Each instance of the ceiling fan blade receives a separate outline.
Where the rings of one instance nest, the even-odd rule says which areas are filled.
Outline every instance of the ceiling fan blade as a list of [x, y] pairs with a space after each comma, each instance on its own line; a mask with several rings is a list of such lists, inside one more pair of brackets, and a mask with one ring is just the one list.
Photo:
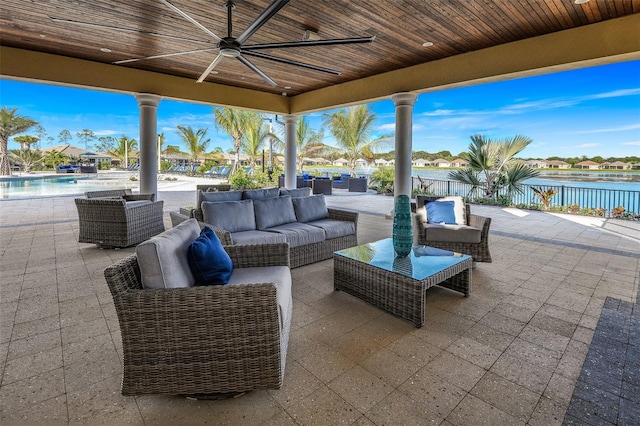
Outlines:
[[221, 38], [211, 31], [205, 27], [189, 15], [168, 1], [166, 0], [158, 0], [160, 1], [187, 20], [211, 36], [217, 41], [221, 41]]
[[214, 51], [218, 48], [208, 48], [206, 49], [201, 49], [164, 54], [150, 56], [123, 60], [113, 62], [113, 64], [121, 64], [134, 62], [146, 60], [162, 58], [183, 55], [203, 52]]
[[224, 57], [220, 52], [216, 57], [202, 74], [198, 79], [196, 82], [199, 83], [203, 82], [215, 67]]
[[297, 66], [313, 70], [327, 73], [335, 75], [340, 75], [339, 71], [327, 68], [317, 66], [293, 60], [283, 58], [258, 52], [246, 51], [243, 48], [243, 54], [251, 56], [258, 57], [278, 62]]
[[96, 28], [114, 30], [123, 32], [139, 34], [170, 39], [181, 41], [185, 41], [197, 43], [210, 44], [210, 41], [205, 41], [186, 38], [177, 36], [167, 35], [145, 31], [118, 27], [107, 25], [78, 21], [64, 19], [52, 17], [48, 17], [54, 22], [63, 23], [67, 23], [75, 25]]
[[248, 39], [259, 29], [272, 17], [287, 4], [290, 0], [274, 0], [254, 21], [240, 36], [236, 39], [237, 43], [241, 45]]
[[300, 47], [321, 46], [333, 45], [369, 43], [375, 41], [375, 36], [368, 37], [350, 38], [319, 40], [297, 41], [290, 42], [270, 43], [242, 46], [242, 50], [257, 50], [261, 49], [284, 48]]
[[270, 78], [263, 72], [248, 60], [241, 55], [237, 57], [237, 59], [263, 78], [266, 82], [272, 86], [277, 86], [277, 83]]

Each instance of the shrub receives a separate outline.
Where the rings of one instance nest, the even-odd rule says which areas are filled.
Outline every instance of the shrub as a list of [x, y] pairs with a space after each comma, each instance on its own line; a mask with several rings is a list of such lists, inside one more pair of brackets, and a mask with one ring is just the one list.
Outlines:
[[390, 166], [381, 166], [371, 175], [369, 187], [375, 190], [379, 193], [393, 193], [394, 189], [395, 173], [395, 168]]

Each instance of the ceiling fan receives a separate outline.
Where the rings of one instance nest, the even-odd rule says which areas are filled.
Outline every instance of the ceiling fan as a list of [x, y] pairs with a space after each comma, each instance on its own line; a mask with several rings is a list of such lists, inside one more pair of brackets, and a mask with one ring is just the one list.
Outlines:
[[[208, 29], [188, 14], [167, 0], [157, 0], [162, 3], [213, 38], [216, 42], [215, 48], [205, 48], [116, 61], [112, 64], [121, 64], [174, 56], [211, 51], [219, 51], [217, 55], [196, 81], [202, 83], [224, 58], [235, 58], [257, 74], [269, 84], [274, 87], [278, 84], [245, 57], [249, 56], [297, 66], [334, 75], [340, 75], [339, 71], [264, 53], [259, 50], [302, 47], [365, 43], [373, 42], [376, 36], [353, 38], [349, 38], [318, 40], [308, 40], [246, 45], [247, 40], [286, 5], [291, 0], [275, 0], [237, 37], [233, 37], [232, 32], [233, 27], [232, 16], [235, 5], [233, 1], [228, 0], [224, 3], [227, 10], [227, 37], [220, 37]], [[56, 22], [71, 23], [81, 25], [113, 29], [119, 29], [115, 27], [56, 18], [50, 18]], [[143, 34], [185, 40], [180, 37], [167, 36], [146, 31], [121, 29], [125, 31], [143, 33]], [[192, 40], [200, 43], [202, 41]]]

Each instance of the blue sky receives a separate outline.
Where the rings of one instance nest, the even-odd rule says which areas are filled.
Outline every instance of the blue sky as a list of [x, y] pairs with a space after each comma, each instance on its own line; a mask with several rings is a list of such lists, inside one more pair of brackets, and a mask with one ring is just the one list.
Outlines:
[[[492, 138], [511, 137], [520, 133], [534, 140], [522, 153], [522, 157], [546, 158], [551, 156], [570, 157], [583, 155], [609, 157], [640, 156], [640, 60], [621, 63], [429, 93], [419, 95], [414, 110], [413, 149], [434, 152], [448, 150], [454, 155], [467, 150], [471, 134], [482, 134]], [[87, 127], [98, 136], [128, 136], [138, 140], [138, 106], [133, 96], [71, 88], [27, 83], [0, 79], [0, 105], [18, 108], [18, 113], [38, 121], [55, 140], [42, 142], [42, 147], [57, 145], [59, 132], [66, 128], [74, 137], [71, 144], [83, 146], [74, 134]], [[160, 103], [158, 111], [158, 131], [164, 132], [168, 145], [182, 145], [176, 129], [178, 125], [209, 129], [207, 136], [211, 138], [209, 149], [220, 146], [225, 152], [232, 148], [231, 138], [216, 131], [211, 106], [166, 100]], [[395, 114], [392, 100], [368, 104], [376, 116], [376, 131], [378, 135], [392, 134], [395, 127]], [[320, 129], [322, 121], [322, 112], [308, 115], [313, 128]], [[333, 144], [331, 134], [325, 132], [325, 143]], [[10, 141], [9, 148], [17, 148], [17, 143]]]

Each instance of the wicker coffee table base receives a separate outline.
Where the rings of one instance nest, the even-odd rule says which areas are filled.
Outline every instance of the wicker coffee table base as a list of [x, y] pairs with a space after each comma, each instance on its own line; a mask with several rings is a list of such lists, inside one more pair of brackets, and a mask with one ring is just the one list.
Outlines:
[[425, 315], [426, 289], [436, 285], [463, 293], [466, 297], [470, 294], [472, 282], [471, 274], [472, 262], [471, 257], [422, 280], [417, 280], [361, 262], [341, 256], [334, 255], [334, 289], [343, 291], [359, 298], [375, 306], [414, 323], [418, 328], [424, 325]]

